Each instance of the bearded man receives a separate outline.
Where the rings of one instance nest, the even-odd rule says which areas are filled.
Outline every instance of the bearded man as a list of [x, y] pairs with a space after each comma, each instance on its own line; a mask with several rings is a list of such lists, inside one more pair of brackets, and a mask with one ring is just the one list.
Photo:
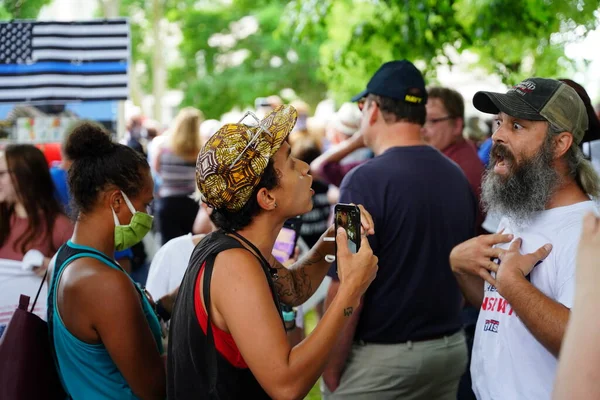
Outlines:
[[560, 349], [572, 306], [575, 284], [576, 253], [584, 215], [597, 209], [593, 200], [600, 194], [600, 182], [590, 163], [584, 159], [578, 146], [588, 128], [588, 118], [584, 104], [573, 89], [557, 80], [530, 77], [505, 93], [477, 92], [473, 100], [474, 106], [482, 112], [496, 114], [490, 163], [482, 184], [482, 200], [485, 210], [504, 216], [496, 234], [476, 237], [455, 247], [450, 256], [452, 269], [467, 301], [481, 307], [475, 334], [471, 371], [474, 392], [478, 399], [550, 399]]

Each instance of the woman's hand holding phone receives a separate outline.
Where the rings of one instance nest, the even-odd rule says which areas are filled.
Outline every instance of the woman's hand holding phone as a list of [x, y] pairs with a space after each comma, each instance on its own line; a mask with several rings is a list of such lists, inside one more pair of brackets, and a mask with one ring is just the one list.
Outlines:
[[[370, 213], [365, 209], [363, 205], [356, 205], [351, 203], [349, 204], [338, 204], [335, 208], [336, 213], [334, 216], [334, 224], [328, 228], [328, 230], [322, 235], [322, 241], [327, 242], [336, 242], [336, 233], [338, 217], [337, 212], [344, 208], [349, 209], [347, 208], [355, 209], [359, 214], [357, 219], [360, 225], [360, 230], [361, 236], [373, 235], [375, 232], [373, 219]], [[331, 263], [335, 261], [335, 252], [334, 252], [328, 248], [324, 250], [327, 254], [325, 258], [326, 261]], [[356, 240], [356, 247], [360, 247], [360, 241]]]
[[[375, 232], [373, 219], [371, 215], [364, 207], [364, 205], [357, 205], [360, 211], [361, 231], [361, 235], [364, 236], [373, 235]], [[350, 203], [353, 205], [355, 204]]]

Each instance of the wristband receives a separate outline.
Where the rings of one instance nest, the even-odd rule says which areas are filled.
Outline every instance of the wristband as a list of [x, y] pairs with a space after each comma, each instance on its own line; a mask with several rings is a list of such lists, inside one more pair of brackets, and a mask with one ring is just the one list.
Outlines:
[[296, 311], [294, 310], [290, 310], [292, 311], [282, 311], [282, 314], [284, 322], [288, 322], [295, 321], [296, 315]]
[[159, 299], [156, 303], [156, 311], [157, 313], [164, 322], [168, 322], [169, 321], [171, 317], [171, 313], [166, 310]]
[[[284, 322], [285, 328], [287, 332], [294, 330], [296, 328], [296, 324], [295, 321], [297, 312], [294, 308], [284, 305], [282, 305], [282, 317]], [[291, 327], [290, 325], [291, 322]]]

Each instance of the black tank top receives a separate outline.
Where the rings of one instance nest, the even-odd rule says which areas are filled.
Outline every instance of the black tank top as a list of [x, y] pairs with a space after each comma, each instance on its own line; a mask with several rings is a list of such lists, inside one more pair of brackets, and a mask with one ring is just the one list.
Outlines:
[[[216, 349], [211, 326], [210, 297], [210, 285], [215, 258], [219, 252], [234, 248], [243, 248], [253, 253], [262, 266], [280, 316], [281, 310], [273, 282], [272, 275], [274, 271], [258, 250], [248, 241], [235, 233], [231, 233], [250, 246], [254, 252], [247, 249], [237, 240], [220, 231], [209, 234], [199, 243], [194, 250], [180, 287], [170, 322], [167, 365], [167, 381], [168, 399], [174, 400], [195, 399], [270, 399], [250, 370], [234, 367]], [[207, 312], [207, 334], [204, 333], [196, 316], [194, 300], [195, 284], [204, 263], [203, 296]]]

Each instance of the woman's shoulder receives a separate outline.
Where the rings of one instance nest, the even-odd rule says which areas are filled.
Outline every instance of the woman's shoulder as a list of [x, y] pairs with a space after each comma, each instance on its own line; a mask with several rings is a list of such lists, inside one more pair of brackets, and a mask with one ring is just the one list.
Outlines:
[[248, 282], [250, 280], [257, 278], [264, 281], [264, 271], [258, 259], [249, 251], [243, 248], [231, 248], [220, 252], [219, 252], [214, 261], [214, 270], [213, 274], [216, 276], [223, 276], [229, 281], [233, 279], [237, 279]]
[[64, 291], [68, 291], [76, 294], [78, 298], [105, 299], [101, 302], [119, 301], [122, 300], [123, 296], [128, 297], [131, 293], [135, 293], [135, 288], [132, 281], [123, 271], [110, 267], [104, 262], [95, 258], [89, 257], [82, 257], [72, 262], [69, 268], [65, 269], [60, 280], [60, 283]]

